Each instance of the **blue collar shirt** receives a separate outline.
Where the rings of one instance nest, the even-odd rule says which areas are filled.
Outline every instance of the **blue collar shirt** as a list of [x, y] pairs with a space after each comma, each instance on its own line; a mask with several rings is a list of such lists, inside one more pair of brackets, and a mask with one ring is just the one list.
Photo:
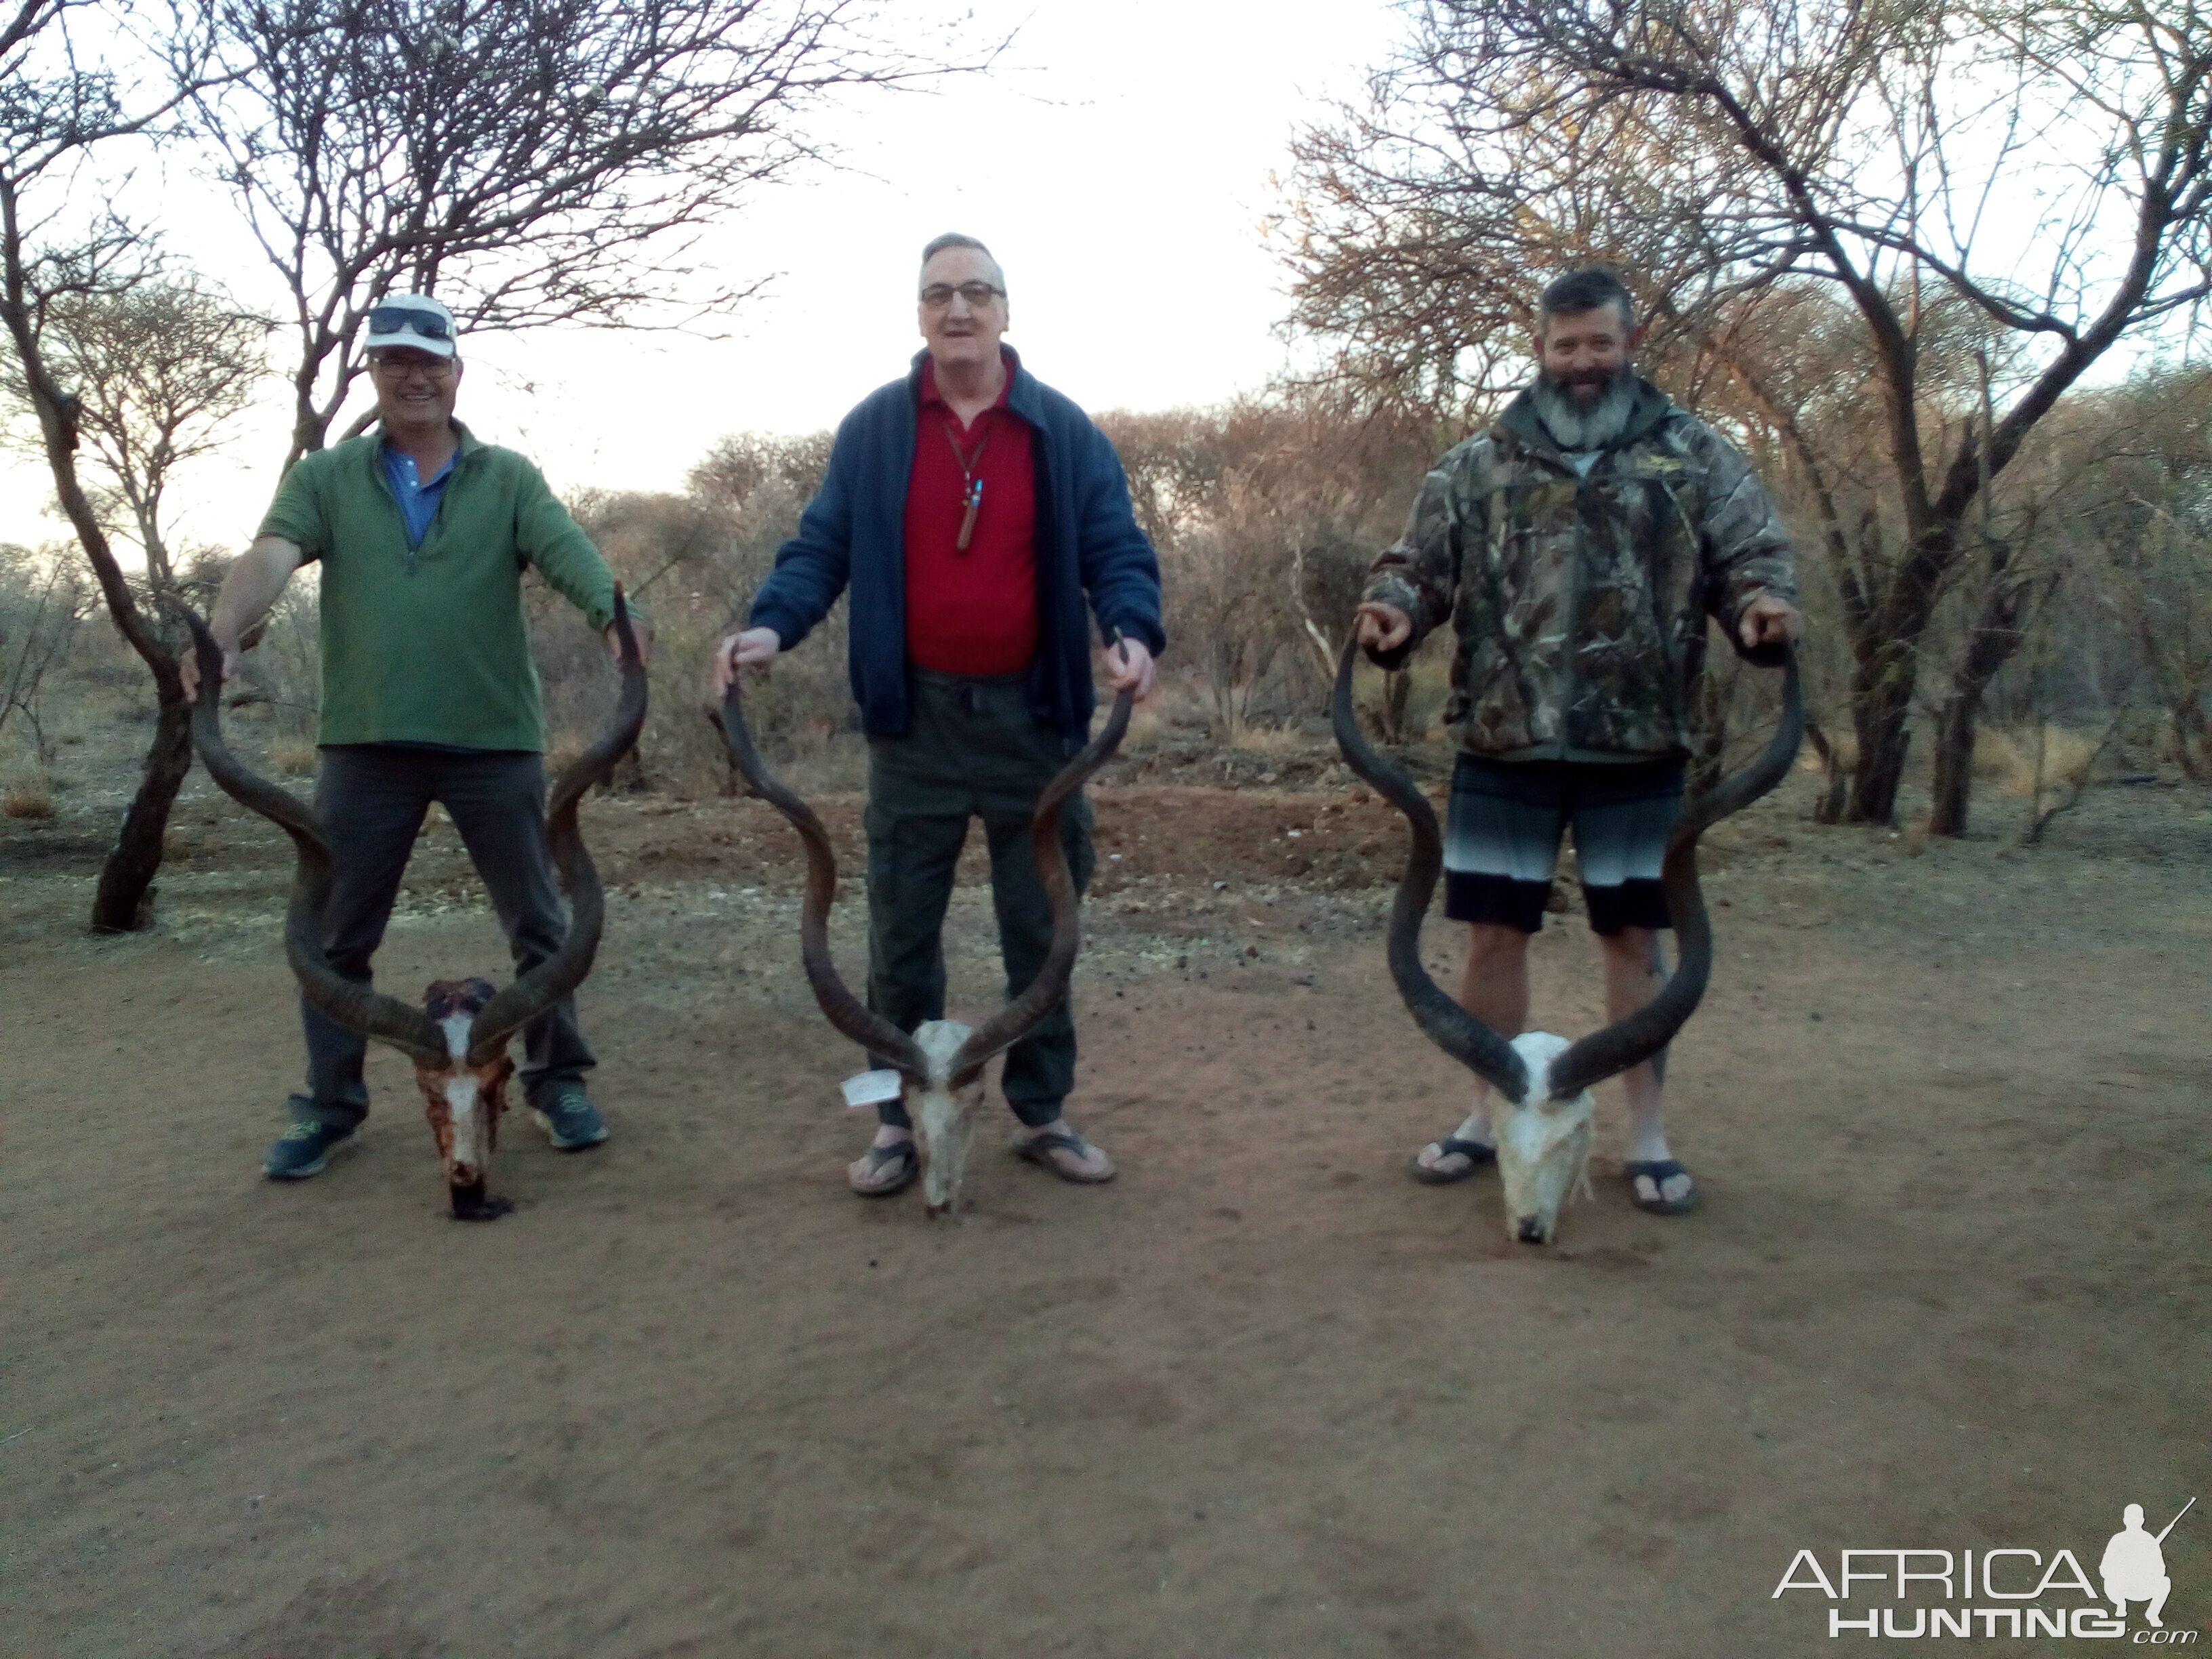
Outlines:
[[385, 473], [403, 514], [410, 550], [419, 550], [437, 514], [446, 484], [450, 478], [459, 453], [458, 447], [441, 471], [427, 482], [421, 479], [416, 459], [386, 445], [382, 452]]

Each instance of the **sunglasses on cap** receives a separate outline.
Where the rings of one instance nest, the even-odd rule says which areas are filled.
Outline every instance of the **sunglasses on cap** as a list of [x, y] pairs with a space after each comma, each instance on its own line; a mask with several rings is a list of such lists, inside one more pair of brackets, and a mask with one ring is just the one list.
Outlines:
[[385, 304], [373, 308], [367, 318], [371, 335], [411, 332], [428, 339], [450, 341], [453, 337], [451, 323], [444, 317], [418, 307]]

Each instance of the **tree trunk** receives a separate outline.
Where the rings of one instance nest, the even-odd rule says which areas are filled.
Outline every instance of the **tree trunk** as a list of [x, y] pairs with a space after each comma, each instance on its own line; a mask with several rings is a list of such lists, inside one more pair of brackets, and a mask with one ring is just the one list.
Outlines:
[[95, 891], [90, 924], [94, 933], [117, 933], [139, 930], [152, 925], [153, 883], [164, 854], [167, 819], [193, 761], [190, 725], [191, 705], [183, 700], [180, 686], [174, 698], [165, 697], [158, 712], [155, 734], [146, 757], [142, 782], [126, 813], [117, 841], [104, 860]]
[[1816, 720], [1807, 720], [1807, 736], [1821, 763], [1825, 781], [1821, 799], [1814, 805], [1814, 822], [1832, 826], [1843, 821], [1850, 776], [1843, 769], [1827, 736]]
[[2021, 618], [2030, 585], [2008, 577], [2008, 550], [2001, 544], [1992, 544], [1990, 572], [1981, 609], [1969, 637], [1966, 651], [1954, 675], [1953, 689], [1938, 721], [1929, 834], [1954, 837], [1966, 834], [1971, 793], [1972, 757], [1979, 708], [1988, 684], [2025, 641]]
[[2212, 781], [2212, 729], [2209, 729], [2199, 695], [2176, 705], [2172, 712], [2178, 759], [2185, 776], [2196, 783]]
[[[1904, 712], [1910, 705], [1911, 664], [1909, 652], [1901, 653], [1885, 635], [1875, 584], [1878, 574], [1889, 562], [1880, 516], [1870, 511], [1862, 514], [1856, 533], [1856, 556], [1847, 556], [1839, 530], [1830, 539], [1851, 665], [1848, 704], [1856, 743], [1856, 759], [1847, 779], [1840, 772], [1832, 747], [1821, 750], [1829, 769], [1829, 788], [1815, 821], [1829, 823], [1883, 820], [1893, 812], [1904, 761]], [[1885, 693], [1880, 708], [1875, 704], [1876, 691]]]
[[96, 932], [124, 931], [144, 925], [145, 899], [161, 857], [167, 815], [191, 760], [187, 716], [171, 712], [186, 709], [176, 655], [137, 601], [78, 475], [76, 457], [78, 443], [78, 400], [56, 382], [46, 363], [33, 320], [17, 200], [13, 186], [0, 179], [0, 319], [15, 349], [25, 393], [36, 416], [57, 498], [88, 561], [116, 629], [147, 664], [154, 680], [161, 714], [144, 781], [100, 875], [91, 924]]
[[1910, 738], [1908, 725], [1917, 681], [1920, 650], [1959, 548], [1960, 518], [1972, 499], [1967, 496], [1952, 511], [1926, 520], [1912, 535], [1880, 605], [1863, 592], [1854, 647], [1858, 659], [1852, 682], [1852, 709], [1859, 750], [1846, 821], [1894, 827]]
[[1385, 739], [1394, 745], [1402, 745], [1407, 740], [1407, 714], [1413, 680], [1410, 672], [1401, 670], [1385, 672], [1382, 720]]
[[1844, 822], [1893, 825], [1910, 740], [1907, 724], [1912, 687], [1909, 650], [1881, 652], [1870, 671], [1855, 675], [1851, 711], [1859, 747]]
[[1957, 838], [1966, 833], [1971, 793], [1972, 773], [1980, 697], [1978, 688], [1971, 692], [1957, 689], [1942, 708], [1936, 729], [1929, 834]]

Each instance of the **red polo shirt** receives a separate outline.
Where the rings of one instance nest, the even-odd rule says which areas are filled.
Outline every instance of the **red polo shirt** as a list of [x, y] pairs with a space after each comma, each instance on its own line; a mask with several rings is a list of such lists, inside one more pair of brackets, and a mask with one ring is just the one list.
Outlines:
[[[1030, 426], [1008, 407], [1012, 372], [996, 403], [964, 429], [936, 388], [933, 362], [921, 369], [916, 446], [904, 514], [907, 640], [910, 659], [921, 669], [969, 675], [1012, 675], [1029, 667], [1036, 643], [1035, 485]], [[968, 549], [962, 552], [957, 544], [973, 483], [983, 486]]]

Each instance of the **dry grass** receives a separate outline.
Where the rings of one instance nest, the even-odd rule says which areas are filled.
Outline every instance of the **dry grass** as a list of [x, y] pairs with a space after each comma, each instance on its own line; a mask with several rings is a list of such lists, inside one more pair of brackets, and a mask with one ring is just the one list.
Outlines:
[[1122, 752], [1138, 752], [1149, 749], [1158, 742], [1165, 723], [1157, 703], [1157, 697], [1134, 708], [1121, 747]]
[[[2025, 800], [2034, 790], [2037, 738], [2033, 729], [2013, 731], [1985, 726], [1977, 731], [1972, 767], [1975, 780], [2009, 796]], [[2097, 749], [2095, 738], [2055, 724], [2044, 727], [2044, 789], [2077, 788], [2085, 786]], [[1847, 774], [1854, 770], [1857, 761], [1856, 735], [1847, 726], [1826, 732], [1837, 767]], [[1817, 774], [1825, 771], [1819, 756], [1808, 742], [1802, 750], [1797, 762], [1800, 770]]]
[[856, 793], [866, 788], [871, 756], [866, 738], [855, 732], [842, 732], [811, 742], [778, 767], [781, 781], [804, 798], [835, 793]]
[[544, 756], [544, 764], [548, 779], [558, 776], [581, 755], [591, 741], [591, 735], [560, 730], [550, 736]]
[[1226, 747], [1250, 753], [1275, 756], [1303, 751], [1311, 746], [1310, 740], [1294, 726], [1278, 726], [1251, 724], [1240, 720], [1232, 722], [1224, 738]]
[[[1216, 719], [1212, 696], [1194, 674], [1163, 672], [1157, 679], [1152, 696], [1134, 712], [1132, 726], [1133, 737], [1139, 720], [1146, 721], [1146, 741], [1175, 732], [1199, 733], [1212, 731]], [[1101, 684], [1097, 690], [1102, 707], [1110, 703], [1112, 692]]]
[[[2033, 731], [2016, 732], [1985, 728], [1977, 734], [1973, 770], [1978, 778], [1995, 782], [2004, 794], [2025, 800], [2034, 793], [2036, 783], [2036, 735]], [[2043, 732], [2043, 787], [2047, 790], [2057, 786], [2076, 790], [2085, 786], [2099, 747], [2094, 737], [2064, 727], [2047, 724]]]
[[311, 738], [301, 737], [279, 739], [270, 747], [268, 757], [270, 769], [278, 777], [308, 778], [315, 775], [319, 763], [318, 747]]
[[42, 770], [17, 777], [0, 790], [0, 814], [18, 820], [40, 820], [51, 818], [54, 813], [53, 792], [52, 781]]

